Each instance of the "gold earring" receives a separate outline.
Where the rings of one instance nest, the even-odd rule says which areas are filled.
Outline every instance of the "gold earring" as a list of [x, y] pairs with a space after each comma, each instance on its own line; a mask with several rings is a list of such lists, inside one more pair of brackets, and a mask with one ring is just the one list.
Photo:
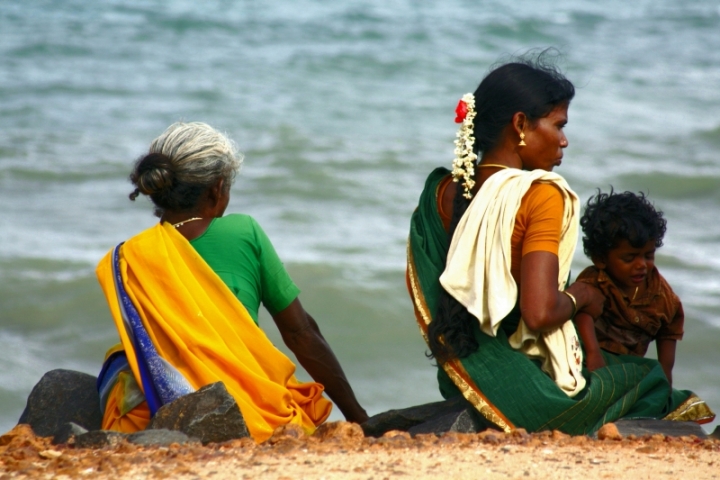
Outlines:
[[524, 140], [525, 136], [525, 134], [521, 131], [519, 135], [520, 139], [518, 146], [526, 146], [526, 144]]

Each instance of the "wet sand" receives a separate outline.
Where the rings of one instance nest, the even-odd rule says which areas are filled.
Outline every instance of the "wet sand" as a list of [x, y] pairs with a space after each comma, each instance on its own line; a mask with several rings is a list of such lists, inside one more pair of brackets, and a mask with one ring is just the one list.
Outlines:
[[28, 426], [22, 425], [0, 437], [0, 478], [86, 478], [111, 479], [138, 478], [219, 479], [256, 478], [285, 480], [310, 478], [380, 480], [391, 477], [429, 479], [520, 478], [555, 479], [623, 478], [644, 479], [680, 478], [705, 479], [720, 478], [720, 439], [701, 440], [695, 437], [668, 437], [660, 435], [595, 440], [585, 436], [572, 437], [558, 432], [526, 433], [522, 429], [510, 434], [495, 432], [472, 434], [419, 435], [414, 438], [403, 432], [390, 432], [379, 439], [363, 437], [359, 425], [335, 422], [321, 427], [315, 435], [308, 437], [293, 427], [279, 429], [268, 442], [257, 446], [249, 438], [204, 446], [197, 444], [144, 447], [126, 443], [100, 449], [77, 449], [71, 445], [51, 445], [51, 439], [34, 436]]

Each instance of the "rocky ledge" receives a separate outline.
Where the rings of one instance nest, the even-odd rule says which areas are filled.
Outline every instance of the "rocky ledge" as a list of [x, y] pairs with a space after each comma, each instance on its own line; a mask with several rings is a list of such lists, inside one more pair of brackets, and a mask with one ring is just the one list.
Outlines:
[[[83, 373], [65, 370], [54, 370], [44, 375], [29, 396], [26, 408], [19, 420], [19, 425], [28, 425], [37, 437], [50, 437], [53, 445], [73, 445], [77, 448], [100, 448], [128, 444], [147, 446], [160, 446], [220, 443], [242, 439], [252, 441], [238, 405], [221, 382], [209, 385], [160, 408], [145, 431], [129, 434], [101, 430], [101, 414], [95, 377]], [[504, 435], [477, 413], [475, 409], [461, 396], [449, 400], [379, 413], [361, 425], [342, 422], [332, 422], [321, 425], [313, 438], [343, 438], [343, 442], [362, 443], [368, 440], [364, 437], [387, 439], [398, 437], [404, 439], [441, 436], [445, 434], [476, 434], [480, 432], [489, 439]], [[622, 420], [606, 425], [596, 434], [594, 438], [614, 440], [656, 435], [667, 437], [704, 439], [708, 436], [700, 426], [692, 422], [676, 422], [647, 419]], [[305, 436], [299, 428], [289, 425], [278, 429], [270, 440], [271, 445], [279, 437], [290, 443]], [[709, 438], [720, 438], [719, 427]], [[528, 435], [521, 429], [517, 429], [521, 436]]]
[[221, 382], [208, 385], [160, 408], [155, 415], [146, 430], [129, 435], [111, 431], [101, 430], [102, 417], [95, 377], [83, 373], [65, 370], [54, 370], [45, 374], [31, 392], [25, 409], [18, 424], [27, 424], [39, 437], [53, 437], [52, 444], [73, 444], [81, 448], [98, 448], [115, 445], [124, 442], [141, 445], [161, 445], [196, 443], [216, 443], [249, 437], [249, 433], [237, 403]]

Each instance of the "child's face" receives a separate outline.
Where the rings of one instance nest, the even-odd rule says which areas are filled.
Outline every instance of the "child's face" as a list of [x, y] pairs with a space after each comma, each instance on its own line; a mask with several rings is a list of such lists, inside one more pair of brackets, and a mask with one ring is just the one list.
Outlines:
[[655, 240], [649, 240], [646, 244], [639, 248], [633, 247], [628, 240], [621, 240], [616, 247], [609, 251], [606, 258], [601, 260], [593, 259], [595, 266], [600, 269], [604, 269], [619, 288], [626, 292], [633, 292], [639, 287], [644, 287], [648, 273], [654, 268], [654, 257], [656, 249]]

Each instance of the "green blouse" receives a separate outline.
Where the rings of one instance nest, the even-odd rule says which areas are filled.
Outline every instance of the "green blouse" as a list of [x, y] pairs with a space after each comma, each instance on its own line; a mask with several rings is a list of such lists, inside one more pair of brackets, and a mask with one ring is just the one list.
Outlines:
[[200, 255], [219, 276], [246, 308], [253, 320], [257, 323], [260, 303], [273, 315], [285, 309], [298, 295], [300, 291], [289, 276], [269, 239], [258, 223], [251, 216], [240, 214], [233, 214], [213, 219], [205, 232], [190, 242]]

